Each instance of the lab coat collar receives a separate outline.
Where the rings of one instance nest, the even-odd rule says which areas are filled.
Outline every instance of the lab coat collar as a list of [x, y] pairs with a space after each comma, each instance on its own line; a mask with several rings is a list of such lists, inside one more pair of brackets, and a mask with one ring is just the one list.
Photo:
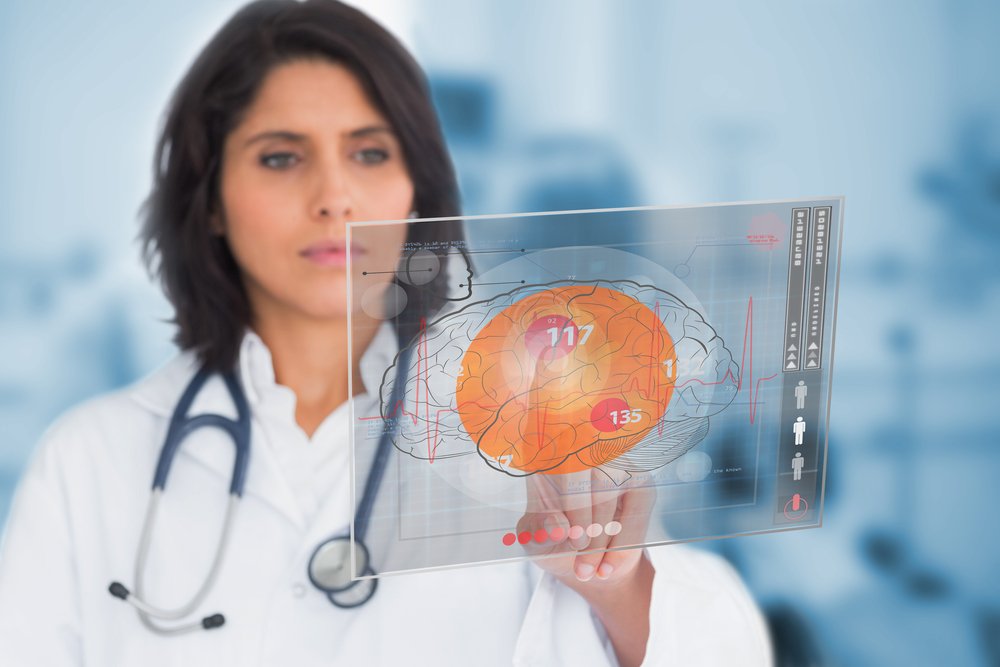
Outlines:
[[[240, 378], [252, 406], [261, 403], [260, 396], [276, 387], [272, 355], [264, 342], [253, 330], [248, 330], [242, 342], [239, 360]], [[376, 394], [382, 382], [384, 372], [389, 366], [398, 350], [398, 343], [394, 327], [388, 322], [383, 322], [360, 360], [359, 378], [352, 378], [355, 383], [354, 389], [360, 394]], [[357, 387], [359, 379], [363, 386]]]
[[[261, 421], [275, 419], [294, 425], [295, 396], [292, 390], [276, 383], [271, 353], [260, 336], [248, 328], [241, 342], [237, 370], [253, 416], [253, 441], [245, 493], [262, 499], [300, 527], [305, 529], [303, 513], [270, 445], [269, 433], [261, 433]], [[166, 418], [171, 416], [180, 396], [200, 366], [194, 352], [182, 352], [160, 369], [138, 383], [131, 392], [133, 399], [154, 414]], [[393, 326], [386, 321], [379, 329], [360, 362], [360, 374], [366, 392], [377, 395], [384, 371], [399, 348]], [[213, 377], [206, 384], [191, 407], [190, 415], [213, 413], [235, 418], [236, 409], [221, 378]], [[232, 453], [220, 447], [203, 448], [185, 446], [180, 449], [181, 455], [191, 457], [227, 481], [232, 473]]]
[[[183, 391], [199, 368], [198, 360], [193, 352], [186, 351], [179, 354], [159, 369], [136, 384], [132, 393], [134, 398], [142, 405], [157, 415], [170, 417]], [[259, 335], [251, 329], [247, 329], [241, 342], [237, 366], [239, 377], [252, 409], [259, 405], [268, 391], [281, 386], [276, 383], [271, 353]], [[398, 343], [391, 323], [385, 322], [379, 328], [360, 362], [360, 375], [367, 393], [377, 393], [384, 372], [398, 351]], [[201, 393], [193, 407], [192, 414], [210, 398], [222, 399], [226, 403], [231, 403], [222, 383], [210, 382]], [[221, 394], [211, 389], [222, 389]], [[230, 410], [221, 414], [233, 414]]]

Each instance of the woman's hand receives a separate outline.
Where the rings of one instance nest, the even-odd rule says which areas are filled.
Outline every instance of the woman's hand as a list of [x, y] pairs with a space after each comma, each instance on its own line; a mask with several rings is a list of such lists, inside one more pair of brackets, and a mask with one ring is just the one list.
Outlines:
[[645, 542], [650, 516], [655, 499], [655, 488], [636, 484], [616, 486], [600, 471], [590, 470], [577, 473], [558, 475], [535, 474], [527, 477], [527, 508], [518, 525], [518, 537], [528, 554], [539, 556], [534, 562], [584, 598], [604, 625], [622, 667], [639, 666], [643, 660], [650, 631], [649, 617], [654, 569], [640, 547]]
[[[642, 557], [642, 549], [623, 549], [644, 544], [655, 495], [654, 487], [625, 484], [619, 487], [597, 469], [558, 475], [535, 474], [527, 477], [527, 505], [517, 529], [527, 554], [537, 556], [535, 563], [575, 589], [583, 582], [603, 588], [622, 582], [634, 574]], [[526, 533], [531, 539], [525, 542]]]

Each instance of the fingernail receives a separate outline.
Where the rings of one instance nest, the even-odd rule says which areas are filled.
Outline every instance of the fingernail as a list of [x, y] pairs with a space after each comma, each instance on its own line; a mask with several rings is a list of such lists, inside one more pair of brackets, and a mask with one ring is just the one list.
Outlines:
[[582, 564], [576, 567], [576, 575], [579, 581], [589, 581], [593, 577], [594, 573], [594, 567], [589, 564]]
[[614, 567], [609, 564], [605, 563], [600, 566], [597, 572], [597, 577], [600, 579], [607, 579], [614, 572]]

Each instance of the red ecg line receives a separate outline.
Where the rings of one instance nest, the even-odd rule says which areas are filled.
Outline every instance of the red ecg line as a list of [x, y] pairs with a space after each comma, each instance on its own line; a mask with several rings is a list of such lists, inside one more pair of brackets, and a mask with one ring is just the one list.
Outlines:
[[[399, 412], [404, 417], [409, 417], [415, 426], [418, 422], [420, 417], [421, 399], [421, 384], [423, 388], [424, 397], [423, 401], [424, 419], [426, 423], [430, 423], [430, 403], [428, 383], [429, 366], [428, 361], [428, 347], [426, 333], [427, 326], [425, 318], [421, 318], [420, 322], [418, 340], [416, 347], [417, 355], [416, 370], [415, 407], [413, 411], [407, 410], [405, 406], [405, 398], [398, 400], [384, 420], [387, 421], [395, 417]], [[433, 463], [435, 458], [440, 427], [440, 414], [456, 411], [451, 408], [442, 408], [435, 411], [433, 434], [429, 428], [427, 434], [427, 450], [429, 463]], [[383, 419], [381, 415], [366, 417], [360, 417], [358, 421], [367, 421]]]
[[[749, 408], [750, 423], [754, 424], [761, 383], [777, 378], [778, 372], [766, 377], [758, 378], [755, 385], [753, 375], [753, 299], [751, 295], [748, 300], [747, 314], [746, 318], [742, 357], [740, 367], [740, 377], [734, 377], [729, 369], [720, 382], [712, 383], [706, 383], [696, 378], [692, 378], [674, 388], [680, 388], [692, 382], [696, 382], [704, 386], [724, 384], [730, 379], [737, 384], [737, 395], [742, 389], [744, 376], [748, 377], [748, 383], [751, 389], [751, 394], [749, 398]], [[748, 373], [741, 372], [746, 366], [749, 351], [749, 366]]]

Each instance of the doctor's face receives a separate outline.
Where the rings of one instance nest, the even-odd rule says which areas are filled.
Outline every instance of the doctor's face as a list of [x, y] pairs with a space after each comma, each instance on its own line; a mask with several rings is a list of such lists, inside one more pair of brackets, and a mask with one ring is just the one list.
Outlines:
[[342, 65], [318, 59], [292, 61], [272, 69], [240, 122], [226, 139], [220, 177], [221, 215], [215, 219], [217, 233], [224, 234], [241, 271], [255, 319], [272, 315], [299, 315], [318, 320], [346, 317], [346, 258], [349, 251], [357, 270], [375, 271], [388, 284], [396, 265], [407, 230], [403, 224], [383, 227], [378, 244], [346, 248], [346, 222], [350, 221], [404, 219], [413, 206], [414, 188], [404, 162], [401, 147], [387, 121], [369, 101], [356, 77]]

